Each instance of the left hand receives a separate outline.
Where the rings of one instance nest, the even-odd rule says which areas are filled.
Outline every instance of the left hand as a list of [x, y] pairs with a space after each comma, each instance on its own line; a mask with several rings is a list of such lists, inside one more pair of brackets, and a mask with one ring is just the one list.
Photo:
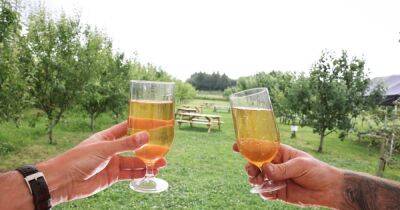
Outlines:
[[[37, 165], [37, 168], [44, 173], [49, 187], [53, 206], [60, 203], [90, 196], [104, 189], [121, 180], [129, 180], [144, 177], [145, 173], [145, 165], [143, 161], [136, 157], [127, 157], [118, 155], [118, 153], [137, 150], [147, 143], [149, 138], [147, 132], [141, 132], [131, 136], [125, 136], [127, 132], [127, 121], [95, 134], [68, 151], [61, 155]], [[166, 166], [166, 161], [164, 158], [157, 161], [154, 168], [155, 175], [159, 168]]]

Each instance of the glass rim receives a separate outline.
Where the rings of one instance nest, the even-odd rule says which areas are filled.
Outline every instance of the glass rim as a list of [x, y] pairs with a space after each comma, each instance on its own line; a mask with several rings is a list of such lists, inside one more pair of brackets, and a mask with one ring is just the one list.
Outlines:
[[[255, 95], [265, 92], [269, 93], [268, 92], [268, 88], [264, 87], [259, 87], [261, 88], [253, 88], [245, 90], [235, 93], [230, 96], [230, 99], [238, 98], [242, 98], [251, 96]], [[257, 92], [250, 94], [246, 94], [246, 92], [254, 91], [255, 89]], [[244, 95], [241, 95], [242, 94]], [[239, 96], [240, 95], [242, 96]]]
[[133, 83], [138, 83], [153, 84], [160, 84], [171, 85], [175, 85], [175, 82], [171, 82], [157, 81], [141, 80], [130, 80], [131, 85]]

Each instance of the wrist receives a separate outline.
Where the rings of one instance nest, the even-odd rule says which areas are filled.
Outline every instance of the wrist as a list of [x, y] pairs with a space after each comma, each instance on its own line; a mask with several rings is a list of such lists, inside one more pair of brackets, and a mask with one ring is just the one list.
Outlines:
[[338, 172], [338, 176], [336, 181], [335, 183], [334, 192], [337, 197], [338, 198], [333, 200], [335, 201], [332, 206], [333, 207], [336, 209], [347, 209], [349, 208], [345, 208], [344, 203], [345, 205], [345, 200], [343, 192], [344, 184], [344, 175], [345, 171], [341, 169], [335, 168]]
[[344, 171], [341, 169], [334, 167], [330, 166], [331, 168], [328, 172], [332, 175], [331, 178], [332, 179], [330, 184], [328, 187], [329, 190], [325, 194], [326, 196], [322, 205], [325, 206], [336, 209], [347, 209], [349, 208], [344, 208], [344, 203], [345, 205], [343, 193], [344, 179]]
[[38, 164], [36, 166], [38, 170], [44, 174], [49, 190], [51, 198], [51, 205], [54, 206], [60, 203], [65, 202], [67, 197], [65, 193], [65, 188], [67, 185], [67, 179], [60, 170], [55, 166], [58, 166], [52, 162], [54, 162], [53, 160], [49, 160]]

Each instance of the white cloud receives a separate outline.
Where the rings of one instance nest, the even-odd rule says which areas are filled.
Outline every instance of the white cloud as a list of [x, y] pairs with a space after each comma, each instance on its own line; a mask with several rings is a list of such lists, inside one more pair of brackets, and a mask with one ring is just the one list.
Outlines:
[[234, 1], [230, 0], [204, 0], [200, 1], [180, 0], [143, 0], [131, 1], [115, 0], [111, 1], [89, 0], [44, 0], [48, 8], [59, 11], [61, 8], [70, 14], [77, 10], [81, 12], [82, 21], [100, 27], [113, 39], [115, 47], [129, 55], [137, 50], [140, 60], [158, 65], [176, 77], [183, 79], [189, 77], [191, 73], [202, 70], [207, 72], [218, 71], [223, 72], [234, 78], [274, 69], [298, 71], [307, 71], [323, 49], [348, 49], [352, 54], [366, 57], [372, 76], [381, 76], [400, 73], [400, 13], [396, 11], [400, 6], [397, 1], [321, 0], [283, 0], [279, 1], [253, 0]]

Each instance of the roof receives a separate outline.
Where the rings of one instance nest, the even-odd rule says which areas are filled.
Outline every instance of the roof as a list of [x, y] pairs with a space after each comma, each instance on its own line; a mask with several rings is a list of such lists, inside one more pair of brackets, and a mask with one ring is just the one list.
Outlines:
[[400, 99], [400, 75], [390, 75], [392, 76], [382, 77], [377, 77], [372, 79], [370, 84], [369, 86], [369, 90], [371, 90], [375, 88], [378, 84], [383, 84], [386, 89], [385, 98], [381, 105], [392, 106], [393, 106], [393, 102]]
[[392, 76], [382, 77], [378, 77], [374, 78], [371, 80], [370, 89], [372, 89], [378, 85], [379, 83], [383, 84], [386, 89], [387, 87], [387, 90], [385, 94], [386, 96], [399, 95], [400, 95], [400, 75], [390, 75]]

